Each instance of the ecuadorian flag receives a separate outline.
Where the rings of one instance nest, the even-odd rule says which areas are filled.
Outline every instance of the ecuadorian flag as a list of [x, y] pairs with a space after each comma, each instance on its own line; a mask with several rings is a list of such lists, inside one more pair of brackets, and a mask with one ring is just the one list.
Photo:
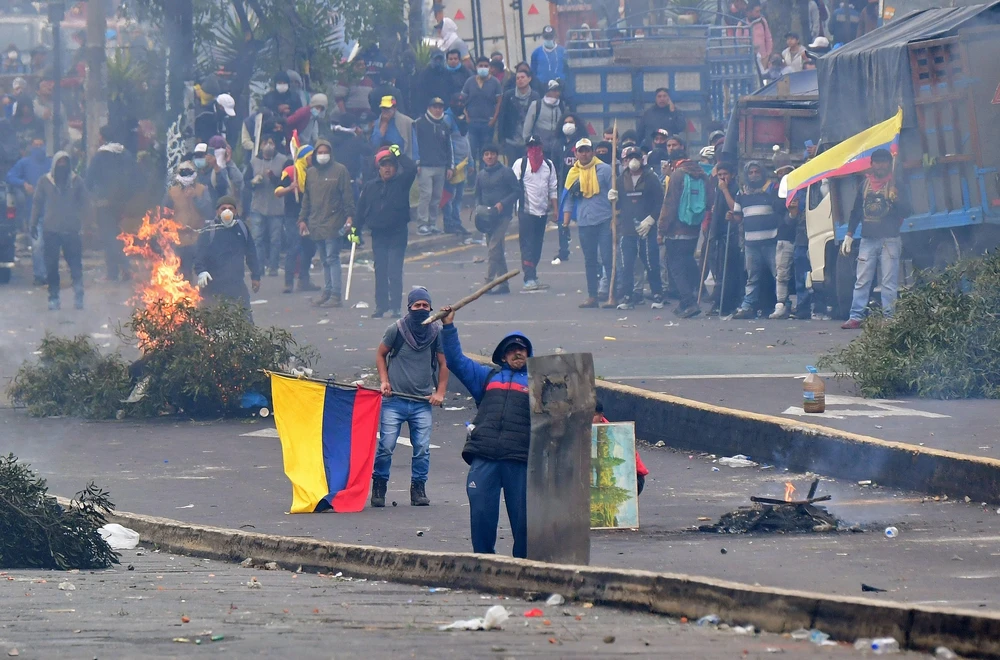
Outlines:
[[270, 372], [275, 423], [281, 440], [285, 473], [292, 483], [292, 502], [290, 513], [320, 512], [331, 508], [336, 512], [357, 512], [363, 509], [367, 500], [376, 450], [376, 440], [380, 420], [381, 392], [358, 388], [350, 390], [322, 383]]
[[845, 176], [864, 172], [872, 166], [870, 160], [873, 152], [879, 149], [886, 149], [895, 157], [898, 152], [899, 135], [901, 130], [903, 117], [902, 107], [895, 116], [847, 139], [803, 164], [782, 178], [779, 188], [779, 197], [786, 198], [786, 204], [790, 204], [796, 193], [822, 179]]

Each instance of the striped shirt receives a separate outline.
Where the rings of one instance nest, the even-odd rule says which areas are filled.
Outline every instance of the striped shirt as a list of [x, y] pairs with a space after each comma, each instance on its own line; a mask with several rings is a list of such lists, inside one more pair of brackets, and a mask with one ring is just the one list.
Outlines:
[[783, 203], [777, 195], [777, 188], [769, 183], [761, 190], [755, 192], [745, 188], [738, 193], [735, 199], [734, 212], [743, 214], [743, 220], [744, 240], [749, 243], [776, 240], [780, 223], [783, 215]]

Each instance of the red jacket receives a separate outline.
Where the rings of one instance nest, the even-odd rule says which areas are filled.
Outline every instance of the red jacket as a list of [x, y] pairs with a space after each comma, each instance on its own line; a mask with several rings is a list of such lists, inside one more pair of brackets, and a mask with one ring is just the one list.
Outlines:
[[[636, 466], [637, 470], [637, 474], [642, 476], [646, 476], [650, 473], [648, 469], [643, 463], [637, 450], [636, 449], [635, 456]], [[611, 423], [603, 415], [601, 418], [601, 423]]]

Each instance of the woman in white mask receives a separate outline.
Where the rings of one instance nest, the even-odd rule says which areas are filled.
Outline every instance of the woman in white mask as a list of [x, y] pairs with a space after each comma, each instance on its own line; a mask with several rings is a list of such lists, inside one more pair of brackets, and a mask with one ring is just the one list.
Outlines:
[[290, 78], [287, 71], [282, 70], [277, 72], [274, 78], [274, 88], [266, 93], [262, 100], [262, 105], [277, 113], [279, 105], [287, 104], [291, 114], [303, 106], [300, 96], [295, 91], [291, 89]]

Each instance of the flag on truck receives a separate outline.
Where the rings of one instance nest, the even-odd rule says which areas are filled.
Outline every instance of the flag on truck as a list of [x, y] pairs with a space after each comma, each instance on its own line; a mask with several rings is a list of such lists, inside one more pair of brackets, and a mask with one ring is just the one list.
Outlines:
[[903, 117], [901, 106], [895, 116], [849, 138], [813, 158], [783, 177], [779, 187], [779, 196], [786, 199], [788, 205], [797, 192], [823, 179], [838, 177], [862, 173], [871, 167], [870, 159], [873, 152], [879, 149], [886, 149], [894, 156], [898, 154], [899, 138]]
[[379, 391], [358, 388], [348, 389], [330, 384], [269, 372], [275, 420], [282, 447], [285, 474], [292, 483], [292, 502], [290, 513], [318, 512], [331, 509], [336, 512], [357, 512], [362, 510], [368, 497], [380, 420], [381, 396]]

